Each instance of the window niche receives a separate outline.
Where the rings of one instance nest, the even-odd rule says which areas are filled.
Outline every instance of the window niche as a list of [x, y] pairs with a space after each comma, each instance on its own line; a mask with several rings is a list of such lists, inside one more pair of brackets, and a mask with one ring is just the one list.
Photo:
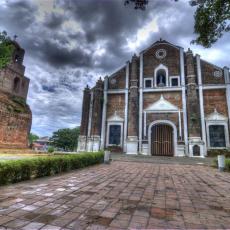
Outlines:
[[157, 87], [163, 87], [168, 86], [168, 68], [162, 64], [161, 64], [155, 69], [154, 74], [154, 86]]

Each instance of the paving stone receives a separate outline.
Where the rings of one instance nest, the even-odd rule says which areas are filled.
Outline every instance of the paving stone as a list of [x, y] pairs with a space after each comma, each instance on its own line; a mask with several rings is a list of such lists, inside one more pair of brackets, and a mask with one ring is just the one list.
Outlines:
[[41, 229], [44, 225], [44, 224], [36, 222], [32, 222], [22, 228], [22, 230], [36, 230]]
[[8, 227], [10, 229], [76, 229], [112, 229], [157, 229], [229, 229], [230, 223], [230, 182], [230, 173], [221, 173], [210, 167], [192, 164], [186, 165], [187, 159], [183, 160], [183, 164], [170, 164], [170, 159], [166, 159], [164, 164], [158, 160], [154, 164], [154, 158], [151, 158], [152, 163], [115, 161], [108, 165], [99, 165], [48, 178], [42, 178], [38, 180], [28, 181], [0, 188], [0, 228]]
[[11, 228], [15, 229], [14, 228], [18, 229], [28, 224], [29, 222], [29, 221], [17, 219], [15, 219], [3, 225], [6, 226], [7, 228]]

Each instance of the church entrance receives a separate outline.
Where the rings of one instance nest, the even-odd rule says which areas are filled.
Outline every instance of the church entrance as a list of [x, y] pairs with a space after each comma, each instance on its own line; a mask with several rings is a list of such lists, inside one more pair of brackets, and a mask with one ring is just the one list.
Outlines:
[[170, 125], [164, 124], [155, 124], [157, 125], [153, 125], [151, 129], [151, 155], [166, 156], [172, 156], [174, 155], [173, 134], [173, 129]]

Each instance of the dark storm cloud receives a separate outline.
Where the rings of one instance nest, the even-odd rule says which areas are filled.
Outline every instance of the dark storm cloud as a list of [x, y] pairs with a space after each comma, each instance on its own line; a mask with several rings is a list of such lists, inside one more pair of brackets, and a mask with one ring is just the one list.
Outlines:
[[45, 19], [44, 25], [51, 29], [56, 29], [60, 27], [65, 20], [65, 19], [64, 15], [63, 15], [59, 13], [55, 13], [51, 12], [53, 13], [48, 14]]
[[61, 46], [49, 40], [44, 40], [40, 47], [40, 54], [52, 65], [56, 67], [70, 66], [79, 67], [87, 67], [92, 66], [91, 64], [92, 60], [89, 54], [86, 53], [82, 48], [78, 47], [74, 49], [69, 50], [68, 48], [64, 47]]
[[[228, 54], [230, 50], [229, 42], [230, 36], [226, 35], [208, 51], [199, 46], [190, 45], [190, 41], [195, 37], [193, 33], [193, 15], [195, 8], [190, 7], [187, 1], [158, 0], [150, 1], [146, 11], [135, 11], [132, 6], [124, 7], [123, 0], [58, 0], [54, 1], [48, 0], [0, 0], [4, 3], [0, 5], [0, 29], [8, 31], [11, 36], [15, 34], [19, 36], [18, 41], [26, 51], [25, 59], [26, 75], [31, 79], [28, 100], [33, 113], [33, 131], [41, 135], [49, 135], [57, 128], [74, 127], [80, 123], [82, 100], [82, 90], [88, 83], [91, 88], [100, 76], [112, 73], [124, 65], [126, 61], [131, 59], [134, 52], [138, 54], [141, 50], [145, 49], [161, 37], [175, 44], [186, 48], [190, 46], [196, 53], [201, 53], [203, 59], [209, 58], [213, 63], [221, 66], [229, 64]], [[155, 18], [157, 29], [139, 36], [138, 31], [147, 25]], [[133, 47], [129, 46], [130, 41], [135, 43]]]
[[6, 6], [2, 8], [0, 6], [0, 19], [1, 25], [3, 25], [16, 32], [16, 31], [23, 30], [29, 27], [35, 20], [35, 15], [37, 11], [37, 8], [35, 4], [28, 0], [16, 0], [14, 1], [7, 1], [7, 2]]

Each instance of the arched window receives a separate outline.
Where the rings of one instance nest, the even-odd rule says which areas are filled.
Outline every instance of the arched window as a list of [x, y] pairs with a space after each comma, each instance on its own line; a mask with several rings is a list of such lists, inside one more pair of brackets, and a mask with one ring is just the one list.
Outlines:
[[168, 69], [165, 65], [161, 64], [155, 68], [154, 73], [154, 86], [157, 87], [163, 87], [168, 86]]
[[17, 76], [14, 80], [13, 89], [14, 92], [18, 93], [19, 92], [20, 84], [20, 80]]
[[164, 69], [160, 69], [157, 71], [156, 78], [156, 86], [158, 87], [162, 87], [166, 86], [166, 71]]

